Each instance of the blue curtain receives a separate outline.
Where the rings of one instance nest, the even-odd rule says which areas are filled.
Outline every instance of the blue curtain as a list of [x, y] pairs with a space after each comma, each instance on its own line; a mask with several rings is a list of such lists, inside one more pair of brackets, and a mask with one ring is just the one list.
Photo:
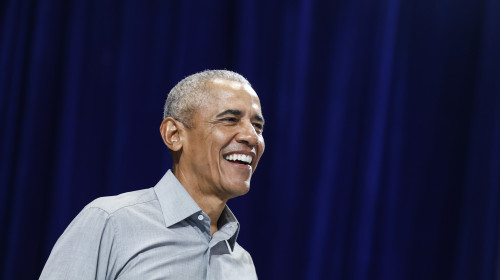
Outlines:
[[36, 279], [58, 237], [81, 208], [95, 198], [153, 186], [172, 164], [158, 132], [166, 93], [184, 76], [206, 69], [227, 68], [247, 76], [260, 97], [267, 124], [265, 130], [266, 150], [252, 181], [250, 193], [229, 203], [242, 225], [239, 242], [252, 254], [260, 279], [500, 279], [500, 2], [496, 0], [453, 0], [219, 1], [114, 1], [56, 0], [36, 1], [12, 0], [0, 1], [0, 275], [3, 279]]

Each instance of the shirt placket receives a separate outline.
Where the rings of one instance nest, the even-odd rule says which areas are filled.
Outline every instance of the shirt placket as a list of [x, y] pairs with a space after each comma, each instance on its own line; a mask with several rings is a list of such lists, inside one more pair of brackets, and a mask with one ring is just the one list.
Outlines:
[[201, 211], [196, 216], [196, 221], [202, 229], [203, 229], [201, 233], [203, 237], [207, 242], [207, 279], [212, 279], [213, 277], [210, 267], [210, 263], [212, 259], [212, 252], [213, 248], [221, 242], [225, 242], [221, 245], [218, 246], [219, 251], [221, 248], [219, 246], [223, 246], [225, 253], [231, 254], [232, 252], [231, 248], [227, 240], [229, 240], [234, 234], [236, 230], [237, 225], [233, 221], [225, 225], [216, 232], [213, 237], [211, 236], [210, 219], [207, 214]]

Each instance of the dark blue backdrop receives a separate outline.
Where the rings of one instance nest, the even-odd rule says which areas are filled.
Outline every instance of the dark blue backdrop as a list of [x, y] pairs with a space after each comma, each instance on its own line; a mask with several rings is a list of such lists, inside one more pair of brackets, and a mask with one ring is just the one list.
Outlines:
[[248, 195], [229, 202], [242, 224], [239, 242], [252, 254], [260, 279], [500, 279], [500, 228], [500, 2], [496, 0], [414, 0], [257, 1], [26, 1], [0, 1], [0, 278], [36, 280], [56, 239], [82, 207], [95, 198], [153, 186], [171, 164], [159, 134], [163, 103], [170, 88], [185, 76], [204, 69], [227, 68], [247, 76], [259, 94], [267, 123], [264, 135], [267, 146]]

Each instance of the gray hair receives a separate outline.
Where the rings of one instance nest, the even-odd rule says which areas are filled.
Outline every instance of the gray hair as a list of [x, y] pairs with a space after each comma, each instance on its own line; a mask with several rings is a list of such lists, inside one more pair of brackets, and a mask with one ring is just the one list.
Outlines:
[[189, 127], [192, 125], [191, 120], [194, 113], [199, 106], [202, 105], [206, 97], [207, 87], [208, 82], [218, 79], [222, 79], [239, 82], [250, 85], [250, 84], [246, 78], [239, 74], [228, 70], [206, 70], [191, 75], [185, 78], [176, 84], [169, 93], [164, 106], [164, 118], [171, 117], [181, 122]]

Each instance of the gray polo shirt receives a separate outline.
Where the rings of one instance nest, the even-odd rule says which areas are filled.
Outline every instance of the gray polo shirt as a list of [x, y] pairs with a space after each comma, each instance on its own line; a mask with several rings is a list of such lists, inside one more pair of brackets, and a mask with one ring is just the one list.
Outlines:
[[257, 279], [255, 269], [250, 255], [236, 241], [240, 225], [230, 209], [226, 206], [219, 220], [219, 230], [210, 237], [210, 219], [198, 206], [170, 170], [169, 170], [154, 188], [125, 193], [117, 196], [99, 198], [87, 205], [70, 224], [56, 243], [39, 279], [145, 279]]

